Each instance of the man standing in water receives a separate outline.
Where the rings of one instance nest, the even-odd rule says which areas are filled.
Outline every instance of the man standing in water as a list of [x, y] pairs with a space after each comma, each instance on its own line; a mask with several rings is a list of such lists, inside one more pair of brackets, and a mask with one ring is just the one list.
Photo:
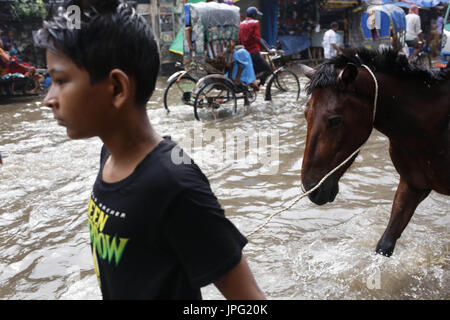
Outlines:
[[325, 32], [323, 39], [324, 57], [326, 59], [330, 59], [337, 55], [338, 54], [342, 54], [342, 52], [338, 46], [338, 42], [337, 33], [339, 26], [337, 22], [332, 22], [329, 30]]
[[98, 136], [104, 144], [101, 151], [100, 168], [89, 203], [88, 212], [91, 246], [95, 269], [104, 299], [182, 299], [187, 300], [202, 299], [200, 288], [212, 282], [227, 299], [265, 299], [258, 286], [241, 251], [248, 241], [226, 217], [205, 176], [197, 165], [185, 154], [181, 164], [174, 162], [184, 151], [168, 138], [163, 138], [156, 133], [149, 121], [146, 108], [147, 103], [154, 90], [160, 64], [157, 45], [152, 32], [145, 19], [137, 14], [134, 9], [116, 0], [91, 1], [103, 6], [84, 8], [89, 14], [83, 14], [80, 29], [68, 27], [66, 15], [58, 15], [51, 21], [46, 21], [36, 37], [38, 44], [47, 49], [47, 66], [53, 82], [43, 103], [51, 108], [58, 124], [66, 128], [67, 134], [72, 140]]

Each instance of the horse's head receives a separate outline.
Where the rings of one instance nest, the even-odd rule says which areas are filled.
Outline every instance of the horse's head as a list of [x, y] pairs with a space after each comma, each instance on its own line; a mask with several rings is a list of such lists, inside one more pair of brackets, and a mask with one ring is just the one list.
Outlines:
[[[302, 71], [311, 81], [308, 88], [310, 96], [304, 112], [307, 122], [307, 135], [301, 174], [301, 179], [304, 189], [309, 190], [316, 186], [325, 175], [338, 166], [364, 143], [369, 137], [373, 127], [374, 89], [374, 82], [369, 73], [363, 71], [353, 64], [348, 64], [338, 67], [329, 63], [324, 63], [316, 70], [302, 65]], [[327, 178], [321, 186], [309, 195], [310, 200], [319, 205], [334, 201], [339, 190], [338, 183], [340, 178], [350, 166], [357, 154], [344, 165]]]

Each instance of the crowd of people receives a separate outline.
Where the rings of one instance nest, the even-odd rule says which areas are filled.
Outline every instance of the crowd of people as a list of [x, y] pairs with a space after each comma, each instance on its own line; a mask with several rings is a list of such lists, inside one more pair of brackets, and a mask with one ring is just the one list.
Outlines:
[[[38, 74], [36, 67], [33, 66], [19, 57], [19, 51], [13, 29], [6, 32], [1, 32], [2, 34], [0, 40], [0, 95], [15, 95], [17, 87], [15, 89], [16, 81], [14, 80], [23, 79], [25, 80], [25, 90], [27, 94], [36, 94], [45, 80], [45, 76]], [[32, 88], [26, 90], [30, 83], [32, 84]]]
[[[238, 43], [244, 47], [245, 53], [239, 46], [233, 56], [234, 70], [232, 73], [232, 77], [236, 83], [243, 82], [247, 85], [251, 85], [257, 88], [264, 83], [267, 77], [271, 72], [270, 66], [267, 63], [261, 56], [260, 51], [270, 51], [265, 42], [261, 37], [260, 30], [260, 24], [257, 18], [262, 15], [256, 7], [249, 7], [246, 12], [247, 16], [241, 23], [239, 27], [239, 36]], [[432, 19], [429, 26], [425, 26], [426, 33], [423, 31], [421, 18], [419, 14], [419, 8], [415, 5], [411, 5], [405, 17], [406, 21], [406, 26], [405, 43], [401, 44], [397, 43], [399, 39], [396, 35], [392, 35], [392, 39], [393, 47], [399, 50], [405, 48], [404, 52], [409, 56], [411, 62], [424, 47], [427, 47], [432, 58], [438, 57], [440, 49], [444, 19], [442, 10], [436, 10], [436, 19]], [[329, 59], [343, 52], [339, 44], [339, 24], [335, 21], [330, 24], [330, 28], [325, 32], [322, 41], [323, 50], [325, 59]], [[374, 40], [380, 39], [376, 27], [371, 30]], [[369, 22], [375, 25], [375, 12], [371, 12], [372, 15], [369, 14]], [[244, 69], [247, 76], [242, 78], [240, 76]], [[258, 83], [252, 79], [260, 79]]]
[[[419, 7], [416, 5], [411, 5], [405, 17], [406, 25], [405, 42], [410, 51], [408, 54], [411, 62], [415, 58], [422, 49], [422, 46], [428, 46], [431, 57], [433, 58], [437, 57], [439, 53], [443, 29], [444, 17], [442, 10], [436, 11], [436, 19], [431, 19], [430, 31], [426, 34], [425, 34], [419, 12]], [[339, 29], [339, 24], [336, 22], [332, 22], [328, 31], [324, 35], [322, 44], [324, 52], [324, 58], [329, 59], [337, 55], [342, 53], [339, 43], [337, 33]], [[379, 36], [376, 24], [375, 11], [368, 11], [368, 22], [373, 40], [378, 40]], [[391, 34], [393, 46], [394, 48], [398, 47], [395, 43], [397, 39], [395, 35]]]

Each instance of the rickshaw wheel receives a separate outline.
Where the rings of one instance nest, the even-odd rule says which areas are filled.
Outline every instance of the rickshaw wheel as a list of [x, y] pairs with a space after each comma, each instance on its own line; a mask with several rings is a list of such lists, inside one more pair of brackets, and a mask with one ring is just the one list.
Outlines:
[[296, 95], [296, 100], [298, 100], [300, 95], [301, 88], [300, 86], [300, 82], [297, 75], [291, 70], [282, 68], [275, 72], [269, 81], [266, 91], [266, 100], [269, 94], [271, 101], [271, 96], [274, 96], [288, 93]]
[[174, 106], [180, 104], [193, 105], [194, 98], [192, 93], [196, 83], [194, 79], [189, 76], [184, 75], [179, 81], [178, 78], [174, 79], [169, 83], [164, 92], [164, 106], [168, 113], [170, 112], [169, 106]]
[[237, 113], [237, 99], [234, 90], [224, 83], [217, 82], [205, 85], [199, 90], [195, 97], [194, 106], [194, 115], [197, 120], [200, 120], [198, 109], [201, 108], [206, 108], [211, 110], [215, 117], [216, 110], [220, 109], [231, 108], [233, 109], [233, 113]]
[[257, 93], [255, 89], [251, 86], [250, 87], [249, 85], [248, 90], [245, 94], [247, 94], [247, 98], [249, 103], [251, 103], [255, 101], [256, 101], [257, 95]]

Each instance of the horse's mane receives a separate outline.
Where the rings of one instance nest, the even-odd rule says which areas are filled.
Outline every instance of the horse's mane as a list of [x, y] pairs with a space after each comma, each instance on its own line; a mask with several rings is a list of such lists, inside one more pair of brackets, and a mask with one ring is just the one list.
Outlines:
[[310, 95], [314, 89], [328, 87], [338, 87], [337, 70], [343, 69], [348, 63], [352, 63], [359, 67], [363, 64], [367, 65], [373, 72], [379, 72], [396, 77], [400, 80], [407, 80], [413, 77], [418, 80], [422, 81], [426, 85], [431, 85], [450, 78], [450, 68], [448, 65], [445, 69], [435, 70], [431, 70], [424, 67], [409, 63], [408, 58], [404, 55], [392, 49], [375, 50], [361, 49], [351, 49], [346, 51], [343, 55], [339, 55], [323, 63], [317, 68], [314, 76], [306, 88]]

